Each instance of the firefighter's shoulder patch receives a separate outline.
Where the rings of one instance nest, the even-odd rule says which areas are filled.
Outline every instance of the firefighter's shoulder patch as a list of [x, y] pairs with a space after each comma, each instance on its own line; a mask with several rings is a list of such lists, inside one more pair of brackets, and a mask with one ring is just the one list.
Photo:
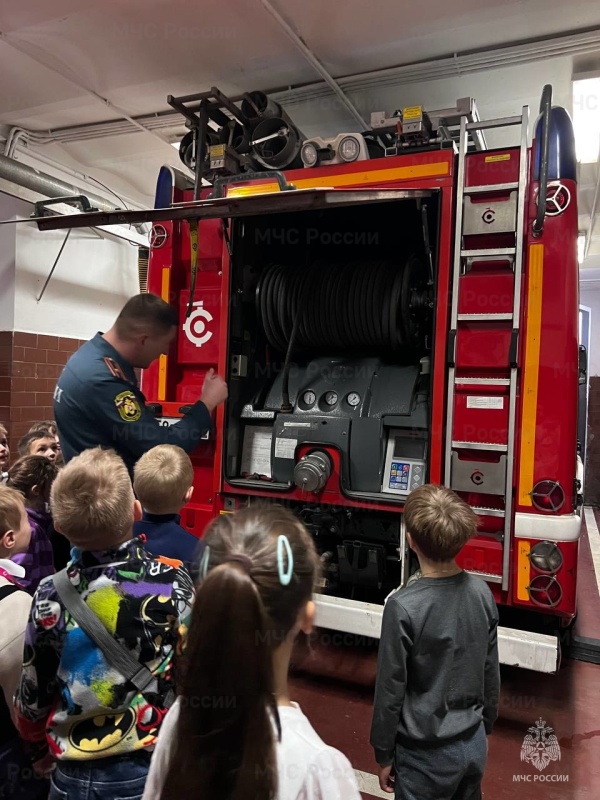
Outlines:
[[124, 381], [130, 383], [122, 369], [120, 365], [113, 359], [109, 357], [104, 357], [103, 361], [112, 375], [114, 377]]
[[133, 392], [128, 390], [120, 393], [114, 398], [114, 402], [121, 419], [127, 422], [134, 422], [140, 419], [142, 415], [142, 411], [139, 400]]

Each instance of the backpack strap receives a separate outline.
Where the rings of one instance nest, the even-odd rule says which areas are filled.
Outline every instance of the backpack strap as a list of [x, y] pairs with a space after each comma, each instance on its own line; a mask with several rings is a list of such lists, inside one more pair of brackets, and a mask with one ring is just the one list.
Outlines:
[[152, 672], [131, 655], [132, 654], [117, 642], [87, 605], [68, 577], [67, 570], [63, 569], [52, 577], [58, 595], [70, 615], [100, 649], [109, 663], [113, 667], [125, 678], [132, 683], [139, 692], [143, 692], [154, 678]]
[[7, 597], [14, 593], [22, 590], [17, 586], [13, 584], [8, 584], [0, 587], [0, 601], [4, 600]]

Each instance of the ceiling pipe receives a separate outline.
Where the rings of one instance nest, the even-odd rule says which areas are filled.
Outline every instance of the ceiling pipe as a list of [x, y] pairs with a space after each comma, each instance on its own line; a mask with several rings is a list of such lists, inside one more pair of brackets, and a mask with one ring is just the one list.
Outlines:
[[[130, 225], [113, 224], [109, 226], [99, 225], [87, 228], [90, 234], [116, 242], [125, 241], [135, 246], [149, 248], [148, 234], [139, 233]], [[33, 206], [39, 202], [48, 199], [44, 195], [8, 180], [0, 178], [0, 193]], [[23, 211], [18, 210], [8, 218], [0, 221], [0, 226], [7, 225], [21, 225], [30, 226], [35, 224], [32, 220], [30, 215], [25, 216]], [[53, 215], [79, 215], [78, 210], [57, 200], [53, 208]]]
[[[568, 34], [535, 42], [519, 43], [505, 47], [464, 54], [458, 54], [429, 61], [397, 66], [335, 79], [335, 83], [342, 90], [357, 92], [376, 86], [404, 85], [412, 83], [445, 78], [453, 74], [466, 74], [567, 56], [583, 55], [600, 50], [600, 28], [580, 33]], [[27, 130], [29, 140], [33, 146], [42, 146], [51, 142], [65, 143], [135, 133], [141, 125], [147, 133], [157, 130], [171, 130], [181, 126], [181, 117], [177, 112], [161, 111], [133, 118], [132, 124], [126, 119], [59, 128], [45, 132]], [[329, 96], [333, 88], [318, 82], [286, 90], [264, 90], [271, 97], [284, 105], [293, 105]]]
[[[596, 53], [600, 47], [600, 28], [591, 31], [555, 37], [535, 42], [522, 42], [502, 47], [461, 54], [457, 53], [428, 61], [396, 66], [359, 74], [338, 78], [337, 83], [344, 91], [360, 91], [371, 88], [389, 85], [406, 85], [411, 83], [443, 79], [448, 77], [512, 66], [561, 57]], [[321, 84], [312, 84], [304, 87], [273, 94], [279, 102], [291, 104], [327, 94], [326, 88]]]
[[338, 83], [288, 23], [271, 4], [268, 0], [261, 0], [261, 4], [277, 23], [288, 37], [309, 63], [323, 79], [339, 99], [342, 104], [351, 114], [361, 127], [361, 130], [367, 130], [370, 126], [363, 118], [359, 111], [346, 95]]
[[[37, 192], [49, 198], [53, 199], [70, 195], [81, 195], [81, 188], [65, 182], [0, 154], [0, 177]], [[103, 211], [114, 211], [119, 207], [103, 198], [86, 191], [86, 195], [92, 205]]]
[[[139, 209], [145, 207], [146, 203], [141, 199], [135, 200], [126, 194], [120, 191], [116, 192], [108, 185], [104, 187], [100, 184], [92, 187], [90, 186], [97, 183], [96, 179], [91, 175], [76, 170], [42, 153], [37, 150], [33, 151], [27, 145], [28, 139], [26, 136], [23, 145], [18, 141], [13, 149], [26, 158], [31, 159], [34, 163], [33, 169], [37, 168], [37, 162], [44, 164], [58, 171], [75, 179], [80, 185], [84, 193], [87, 193], [90, 188], [95, 192], [102, 191], [103, 188], [114, 198], [120, 201], [125, 208], [134, 209]], [[110, 202], [110, 198], [104, 198]]]
[[[0, 178], [35, 192], [50, 199], [61, 198], [67, 196], [81, 195], [81, 188], [60, 180], [0, 154]], [[118, 207], [101, 197], [85, 190], [85, 194], [91, 205], [102, 211], [115, 211]], [[145, 226], [136, 227], [142, 233], [146, 233]], [[70, 206], [76, 204], [63, 201]]]
[[[464, 54], [458, 54], [429, 61], [397, 66], [335, 79], [336, 85], [342, 90], [357, 92], [376, 86], [397, 86], [446, 78], [451, 75], [472, 73], [566, 56], [584, 55], [600, 50], [600, 29], [550, 38], [540, 42], [519, 43], [505, 47]], [[139, 129], [124, 119], [104, 122], [59, 128], [43, 133], [39, 131], [27, 131], [32, 145], [39, 146], [53, 142], [64, 143], [134, 133]], [[332, 88], [326, 84], [317, 82], [287, 90], [266, 89], [265, 93], [284, 106], [294, 105], [331, 95]], [[175, 129], [182, 126], [181, 116], [177, 112], [162, 111], [136, 117], [133, 122], [141, 124], [147, 131]]]

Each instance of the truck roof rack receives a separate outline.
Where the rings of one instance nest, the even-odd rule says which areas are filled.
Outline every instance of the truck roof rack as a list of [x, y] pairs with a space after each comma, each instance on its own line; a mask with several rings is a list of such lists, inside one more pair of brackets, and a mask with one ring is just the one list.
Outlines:
[[[481, 121], [475, 101], [472, 97], [465, 97], [457, 100], [455, 107], [433, 110], [424, 109], [433, 133], [440, 144], [453, 144], [458, 147], [460, 136], [460, 126], [462, 117], [466, 118], [467, 122], [475, 125]], [[370, 116], [373, 135], [391, 133], [402, 118], [402, 110], [398, 109], [391, 117], [386, 117], [384, 112], [375, 112]], [[468, 146], [468, 151], [480, 151], [489, 149], [482, 129], [474, 127], [469, 129]]]

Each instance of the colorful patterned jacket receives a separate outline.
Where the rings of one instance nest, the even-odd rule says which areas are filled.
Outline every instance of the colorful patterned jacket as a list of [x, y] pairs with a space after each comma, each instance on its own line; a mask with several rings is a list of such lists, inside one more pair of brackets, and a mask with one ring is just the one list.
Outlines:
[[106, 552], [76, 552], [75, 560], [68, 567], [69, 576], [87, 604], [118, 642], [125, 647], [156, 676], [142, 695], [109, 664], [101, 651], [66, 611], [59, 600], [51, 578], [42, 581], [34, 598], [25, 640], [23, 673], [15, 698], [18, 729], [24, 739], [37, 745], [37, 767], [43, 769], [54, 759], [79, 761], [121, 755], [153, 746], [166, 711], [165, 698], [174, 685], [174, 659], [184, 648], [194, 592], [191, 578], [180, 562], [150, 556], [143, 546], [143, 538], [136, 538]]
[[51, 515], [44, 511], [37, 511], [30, 508], [26, 508], [28, 519], [31, 529], [31, 535], [29, 547], [26, 553], [15, 554], [13, 561], [23, 567], [25, 571], [25, 577], [18, 581], [19, 585], [33, 596], [43, 578], [55, 573], [52, 543], [50, 538], [53, 531], [53, 523]]

